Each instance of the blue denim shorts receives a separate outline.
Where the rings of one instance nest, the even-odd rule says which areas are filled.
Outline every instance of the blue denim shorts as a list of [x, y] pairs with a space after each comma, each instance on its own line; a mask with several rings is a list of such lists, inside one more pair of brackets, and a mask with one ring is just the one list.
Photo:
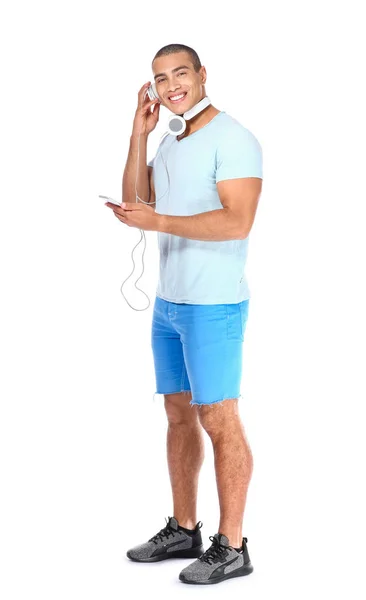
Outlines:
[[154, 305], [152, 322], [151, 341], [154, 361], [156, 384], [156, 394], [168, 394], [180, 392], [191, 392], [192, 396], [190, 403], [200, 405], [213, 404], [228, 399], [241, 397], [240, 390], [242, 371], [242, 361], [244, 334], [248, 317], [249, 299], [236, 304], [217, 304], [211, 305], [175, 303], [164, 300], [157, 296]]

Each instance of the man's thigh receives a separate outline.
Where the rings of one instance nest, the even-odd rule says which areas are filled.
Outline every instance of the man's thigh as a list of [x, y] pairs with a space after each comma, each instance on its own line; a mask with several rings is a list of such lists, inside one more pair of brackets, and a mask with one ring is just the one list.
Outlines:
[[192, 395], [191, 405], [205, 405], [217, 403], [227, 399], [239, 398], [241, 383], [244, 333], [248, 316], [249, 299], [237, 304], [199, 305], [182, 305], [182, 310], [178, 309], [176, 317], [176, 328], [181, 337], [183, 356]]
[[249, 299], [237, 304], [197, 305], [171, 303], [156, 297], [152, 326], [152, 342], [157, 390], [155, 393], [167, 395], [182, 393], [182, 397], [191, 392], [190, 405], [203, 405], [221, 402], [226, 399], [239, 397], [242, 371], [242, 348], [248, 313]]
[[190, 384], [184, 359], [181, 337], [174, 326], [175, 310], [175, 305], [157, 297], [155, 302], [152, 321], [151, 342], [154, 364], [156, 384], [156, 394], [170, 395], [171, 394], [190, 393]]

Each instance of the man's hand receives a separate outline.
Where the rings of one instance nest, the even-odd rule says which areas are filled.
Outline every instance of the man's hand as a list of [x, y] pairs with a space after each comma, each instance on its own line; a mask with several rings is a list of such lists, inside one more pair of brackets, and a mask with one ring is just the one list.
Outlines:
[[[142, 86], [138, 93], [138, 103], [133, 124], [133, 130], [132, 135], [136, 135], [140, 134], [149, 135], [154, 130], [159, 119], [160, 104], [159, 100], [155, 99], [151, 101], [146, 93], [151, 83], [150, 81]], [[153, 112], [151, 112], [151, 108], [153, 105]]]
[[126, 225], [148, 231], [159, 231], [160, 223], [162, 215], [158, 213], [150, 206], [140, 203], [122, 203], [120, 208], [113, 204], [106, 201], [105, 205], [113, 210], [114, 213], [117, 218]]

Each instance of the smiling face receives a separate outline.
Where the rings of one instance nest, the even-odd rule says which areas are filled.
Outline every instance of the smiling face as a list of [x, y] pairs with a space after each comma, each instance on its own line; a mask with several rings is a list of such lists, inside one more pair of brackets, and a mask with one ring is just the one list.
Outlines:
[[180, 52], [159, 57], [154, 60], [152, 65], [156, 89], [162, 104], [175, 114], [182, 114], [191, 108], [201, 100], [206, 94], [204, 84], [206, 80], [206, 69], [202, 66], [198, 72], [196, 72], [187, 52]]

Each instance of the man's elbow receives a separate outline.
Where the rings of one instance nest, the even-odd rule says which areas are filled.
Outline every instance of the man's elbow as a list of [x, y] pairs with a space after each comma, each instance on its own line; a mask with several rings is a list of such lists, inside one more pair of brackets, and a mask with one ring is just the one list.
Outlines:
[[234, 239], [238, 239], [242, 240], [246, 239], [249, 235], [251, 229], [251, 225], [250, 225], [246, 222], [241, 224], [236, 233], [237, 237]]

